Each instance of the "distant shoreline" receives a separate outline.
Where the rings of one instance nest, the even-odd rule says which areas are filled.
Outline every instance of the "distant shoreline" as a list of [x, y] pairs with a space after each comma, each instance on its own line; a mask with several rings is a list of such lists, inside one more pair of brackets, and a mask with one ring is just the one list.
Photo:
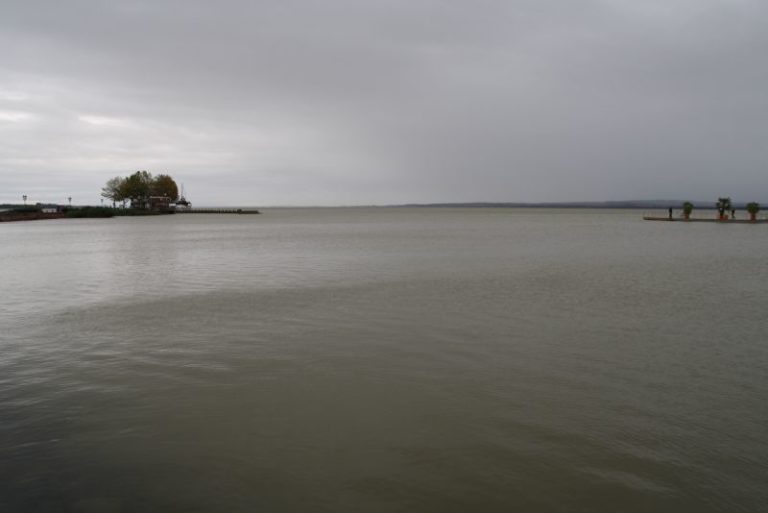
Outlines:
[[[387, 205], [391, 207], [432, 208], [531, 208], [535, 209], [542, 208], [565, 208], [614, 209], [682, 209], [684, 200], [640, 200], [636, 201], [581, 202], [553, 202], [531, 203], [501, 202], [474, 202], [409, 204], [395, 205]], [[717, 210], [713, 202], [705, 202], [692, 202], [696, 210]], [[743, 210], [747, 204], [735, 203], [733, 208]]]
[[[643, 210], [666, 210], [670, 208], [682, 211], [684, 200], [633, 200], [631, 201], [578, 202], [446, 202], [430, 203], [382, 204], [342, 205], [273, 205], [259, 208], [276, 209], [308, 209], [317, 208], [321, 209], [346, 208], [506, 208], [529, 209], [620, 209]], [[243, 206], [215, 206], [213, 207], [199, 207], [190, 211], [175, 211], [175, 213], [212, 213], [216, 211], [223, 213], [234, 213], [239, 210], [243, 213], [255, 213], [260, 211], [255, 207]], [[695, 210], [713, 211], [718, 210], [713, 201], [692, 201]], [[5, 204], [0, 206], [0, 222], [8, 220], [13, 209], [21, 207], [20, 205]], [[127, 215], [152, 215], [158, 212], [136, 212], [128, 214], [132, 209], [119, 209], [110, 209], [116, 216]], [[746, 207], [746, 203], [733, 203], [733, 209], [743, 211]], [[38, 217], [30, 216], [26, 219], [47, 219], [67, 216]], [[110, 207], [90, 207], [83, 206], [69, 208], [105, 209]], [[3, 212], [3, 206], [8, 210]]]
[[[428, 203], [384, 204], [337, 205], [333, 206], [325, 205], [269, 205], [261, 208], [282, 209], [307, 209], [316, 208], [320, 209], [347, 208], [494, 208], [565, 209], [607, 209], [666, 210], [670, 208], [681, 210], [686, 200], [633, 200], [631, 201], [580, 202], [533, 202], [529, 203], [513, 202], [450, 202]], [[708, 201], [691, 201], [696, 210], [718, 210], [713, 201]], [[733, 203], [735, 210], [744, 210], [747, 203]]]

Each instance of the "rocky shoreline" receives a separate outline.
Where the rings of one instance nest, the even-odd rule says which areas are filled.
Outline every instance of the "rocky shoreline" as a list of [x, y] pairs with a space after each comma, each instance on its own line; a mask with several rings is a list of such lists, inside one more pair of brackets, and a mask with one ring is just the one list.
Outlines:
[[0, 222], [30, 221], [34, 220], [55, 219], [60, 219], [66, 217], [65, 213], [61, 212], [50, 213], [38, 212], [24, 212], [11, 211], [0, 213]]

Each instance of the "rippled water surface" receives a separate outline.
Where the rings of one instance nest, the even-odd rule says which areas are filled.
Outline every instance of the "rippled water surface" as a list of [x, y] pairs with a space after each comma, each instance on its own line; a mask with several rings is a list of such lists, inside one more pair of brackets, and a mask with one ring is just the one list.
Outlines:
[[163, 217], [41, 221], [0, 224], [0, 511], [17, 512], [373, 512], [394, 511], [659, 512], [760, 511], [768, 505], [768, 236], [767, 226], [643, 222], [636, 211], [473, 209], [273, 209], [259, 216], [181, 215]]

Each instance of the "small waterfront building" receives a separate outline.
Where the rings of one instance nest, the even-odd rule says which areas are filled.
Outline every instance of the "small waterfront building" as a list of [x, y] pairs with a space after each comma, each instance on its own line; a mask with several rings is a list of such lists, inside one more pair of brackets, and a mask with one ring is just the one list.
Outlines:
[[150, 196], [148, 199], [148, 209], [151, 211], [165, 211], [170, 210], [170, 199], [166, 196]]
[[40, 212], [48, 214], [63, 212], [63, 207], [59, 205], [55, 204], [49, 204], [37, 203], [36, 207], [39, 207]]
[[170, 199], [166, 196], [150, 196], [148, 197], [142, 198], [131, 201], [131, 207], [135, 209], [154, 211], [167, 211], [171, 209], [170, 204]]

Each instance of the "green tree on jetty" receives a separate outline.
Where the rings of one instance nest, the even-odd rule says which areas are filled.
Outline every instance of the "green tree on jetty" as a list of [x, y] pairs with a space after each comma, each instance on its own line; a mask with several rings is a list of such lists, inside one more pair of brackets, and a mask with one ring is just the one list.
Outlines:
[[751, 202], [746, 205], [746, 209], [750, 215], [750, 219], [755, 222], [757, 213], [760, 211], [760, 207], [759, 203], [755, 202]]
[[692, 213], [694, 206], [691, 202], [687, 201], [683, 203], [683, 210], [684, 216], [686, 220], [690, 218], [690, 214]]
[[719, 213], [719, 217], [722, 221], [725, 217], [725, 212], [731, 210], [732, 206], [730, 197], [719, 197], [716, 206]]

